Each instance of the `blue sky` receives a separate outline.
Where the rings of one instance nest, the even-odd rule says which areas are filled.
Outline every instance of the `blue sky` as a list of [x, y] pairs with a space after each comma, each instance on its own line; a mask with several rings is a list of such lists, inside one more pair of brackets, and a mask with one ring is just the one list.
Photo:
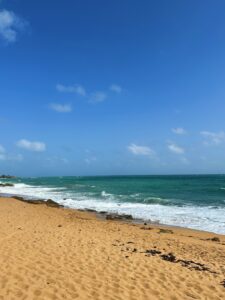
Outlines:
[[225, 168], [225, 10], [225, 0], [174, 1], [124, 0], [105, 1], [101, 0], [59, 1], [1, 0], [0, 6], [0, 173], [9, 173], [25, 176], [58, 175], [160, 174], [193, 173], [225, 173]]

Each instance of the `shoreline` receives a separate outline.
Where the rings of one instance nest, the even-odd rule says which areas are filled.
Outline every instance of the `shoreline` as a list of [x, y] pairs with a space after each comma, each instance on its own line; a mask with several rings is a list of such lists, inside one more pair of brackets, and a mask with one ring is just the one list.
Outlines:
[[0, 279], [0, 299], [97, 299], [123, 300], [148, 299], [169, 299], [173, 300], [186, 299], [223, 299], [225, 295], [225, 270], [224, 266], [225, 236], [196, 230], [159, 225], [149, 223], [146, 225], [118, 220], [101, 219], [92, 212], [49, 206], [44, 203], [35, 204], [10, 198], [0, 198], [0, 262], [1, 266]]
[[88, 209], [90, 208], [82, 209], [78, 209], [65, 206], [56, 202], [51, 199], [39, 199], [34, 197], [30, 197], [23, 195], [10, 194], [4, 193], [0, 193], [0, 198], [11, 198], [16, 199], [19, 201], [23, 201], [32, 204], [46, 204], [46, 201], [50, 200], [53, 204], [52, 206], [55, 207], [60, 207], [64, 209], [74, 211], [78, 211], [90, 213], [95, 215], [97, 218], [105, 220], [109, 216], [108, 220], [112, 220], [116, 221], [125, 222], [136, 224], [143, 224], [147, 223], [149, 225], [156, 227], [162, 227], [174, 229], [188, 230], [195, 231], [201, 233], [206, 233], [211, 234], [217, 236], [224, 236], [225, 238], [225, 234], [217, 233], [205, 230], [196, 229], [188, 227], [179, 226], [161, 223], [157, 221], [158, 222], [156, 222], [149, 220], [131, 217], [133, 216], [126, 214], [121, 214], [112, 212], [102, 211], [98, 211], [94, 209]]
[[[93, 209], [97, 211], [105, 211], [131, 215], [135, 218], [156, 223], [164, 224], [167, 226], [177, 226], [181, 227], [207, 231], [225, 235], [224, 217], [225, 211], [223, 185], [224, 187], [224, 177], [206, 175], [197, 179], [196, 176], [175, 176], [162, 177], [156, 176], [154, 180], [147, 175], [145, 180], [142, 176], [134, 176], [134, 179], [125, 176], [112, 178], [113, 177], [99, 179], [97, 176], [89, 177], [49, 177], [27, 178], [19, 178], [10, 181], [14, 186], [4, 187], [0, 188], [1, 192], [17, 195], [24, 195], [29, 197], [33, 195], [38, 199], [52, 199], [65, 206], [75, 209]], [[2, 181], [2, 183], [7, 183], [7, 181]]]

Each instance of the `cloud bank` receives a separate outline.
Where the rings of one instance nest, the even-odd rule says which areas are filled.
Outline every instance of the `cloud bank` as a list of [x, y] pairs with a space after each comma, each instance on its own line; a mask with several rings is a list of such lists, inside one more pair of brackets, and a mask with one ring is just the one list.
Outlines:
[[174, 128], [173, 127], [172, 132], [178, 135], [183, 135], [187, 134], [187, 132], [184, 128], [180, 127], [176, 128]]
[[122, 87], [116, 84], [112, 84], [110, 87], [110, 90], [116, 93], [120, 94], [122, 91]]
[[203, 131], [199, 133], [205, 138], [204, 144], [207, 145], [218, 145], [225, 141], [225, 132], [221, 131], [217, 133], [215, 132], [206, 131]]
[[26, 150], [38, 152], [42, 152], [46, 150], [46, 146], [45, 143], [41, 142], [34, 141], [34, 142], [24, 139], [22, 139], [17, 142], [17, 146], [20, 148], [22, 148]]
[[24, 29], [27, 24], [28, 23], [21, 18], [17, 16], [14, 12], [10, 11], [3, 9], [5, 10], [0, 10], [0, 36], [2, 39], [8, 43], [12, 43], [16, 41], [17, 39], [18, 33], [24, 30]]
[[155, 153], [150, 147], [137, 145], [133, 143], [132, 144], [128, 146], [128, 149], [132, 154], [137, 155], [149, 156], [153, 156]]
[[51, 104], [50, 105], [50, 109], [51, 109], [57, 112], [62, 113], [68, 113], [72, 111], [72, 106], [69, 104], [61, 104], [53, 103]]
[[171, 143], [168, 145], [168, 149], [172, 152], [176, 154], [183, 154], [185, 152], [184, 148], [181, 147], [173, 143]]
[[84, 97], [85, 95], [86, 97], [86, 91], [83, 86], [76, 84], [77, 85], [66, 86], [61, 84], [57, 84], [56, 87], [57, 91], [67, 93], [75, 93], [79, 95]]
[[90, 98], [90, 102], [93, 103], [97, 103], [105, 101], [107, 97], [107, 94], [101, 91], [100, 91], [93, 93]]

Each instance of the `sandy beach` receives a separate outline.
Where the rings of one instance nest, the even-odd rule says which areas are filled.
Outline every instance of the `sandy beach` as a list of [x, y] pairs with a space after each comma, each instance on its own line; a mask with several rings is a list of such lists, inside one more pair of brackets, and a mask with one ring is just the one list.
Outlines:
[[23, 202], [10, 198], [0, 198], [0, 298], [5, 300], [18, 299], [101, 299], [109, 300], [164, 299], [225, 299], [225, 236], [199, 231], [148, 224], [146, 225], [99, 219], [95, 214], [67, 209], [49, 207], [43, 204], [37, 205]]

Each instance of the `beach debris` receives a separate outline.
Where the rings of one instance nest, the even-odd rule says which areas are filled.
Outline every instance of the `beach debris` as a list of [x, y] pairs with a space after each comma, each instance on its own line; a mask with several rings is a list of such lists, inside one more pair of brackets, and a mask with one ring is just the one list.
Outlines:
[[225, 289], [225, 278], [221, 283], [221, 284]]
[[142, 227], [139, 229], [146, 230], [152, 230], [154, 228], [148, 227]]
[[130, 215], [128, 214], [124, 214], [110, 213], [112, 214], [107, 214], [106, 216], [106, 220], [131, 220], [134, 218]]
[[145, 256], [155, 256], [162, 253], [161, 252], [161, 251], [153, 249], [149, 249], [151, 250], [147, 250], [144, 252], [148, 255]]
[[[165, 254], [161, 254], [162, 252], [158, 250], [152, 249], [148, 250], [147, 250], [144, 252], [141, 253], [145, 253], [147, 257], [152, 256], [159, 256], [163, 260], [174, 263], [178, 263], [181, 264], [182, 267], [186, 267], [191, 270], [193, 269], [199, 271], [206, 271], [213, 274], [217, 274], [217, 272], [213, 271], [208, 267], [205, 265], [201, 263], [195, 262], [191, 260], [177, 259], [176, 260], [176, 256], [172, 253]], [[224, 284], [225, 286], [225, 280], [220, 284]]]
[[61, 223], [60, 225], [59, 223], [58, 227], [62, 227]]
[[134, 244], [134, 242], [130, 241], [128, 241], [127, 244]]
[[210, 268], [201, 263], [197, 263], [191, 260], [186, 260], [180, 259], [175, 262], [180, 263], [181, 263], [182, 266], [187, 267], [190, 269], [194, 269], [198, 271], [207, 271], [211, 273], [217, 273], [212, 271], [211, 272]]
[[173, 231], [169, 229], [166, 229], [160, 228], [158, 233], [166, 233], [173, 234]]
[[176, 262], [176, 257], [173, 253], [169, 253], [167, 254], [163, 254], [160, 256], [163, 260], [171, 262]]

